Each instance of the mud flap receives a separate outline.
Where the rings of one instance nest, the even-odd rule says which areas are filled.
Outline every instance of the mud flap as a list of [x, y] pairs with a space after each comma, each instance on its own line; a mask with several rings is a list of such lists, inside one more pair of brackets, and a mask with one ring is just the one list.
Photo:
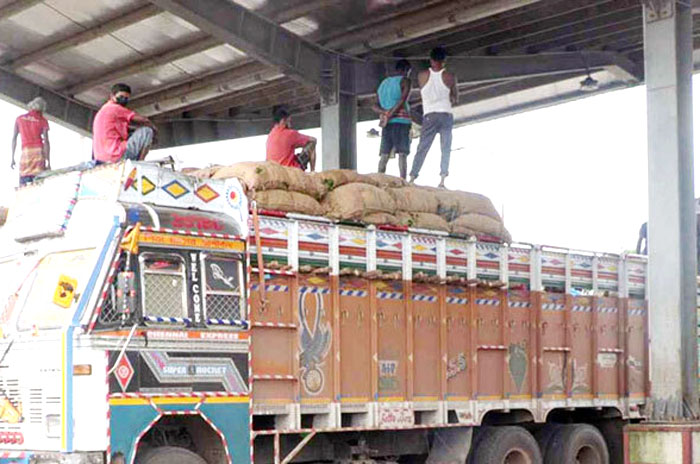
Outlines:
[[437, 430], [434, 435], [432, 446], [426, 464], [461, 464], [465, 463], [471, 444], [473, 429], [472, 427], [461, 427], [459, 428], [450, 428]]

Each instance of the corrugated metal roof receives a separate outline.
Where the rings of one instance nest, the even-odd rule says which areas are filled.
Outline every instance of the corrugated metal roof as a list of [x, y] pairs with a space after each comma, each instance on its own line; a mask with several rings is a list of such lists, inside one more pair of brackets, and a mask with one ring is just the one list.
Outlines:
[[[162, 121], [187, 121], [193, 113], [199, 120], [235, 120], [268, 117], [274, 104], [289, 103], [292, 108], [318, 111], [319, 100], [304, 85], [267, 66], [251, 68], [249, 56], [176, 15], [161, 10], [145, 0], [19, 0], [0, 0], [0, 65], [2, 69], [25, 80], [92, 107], [99, 106], [107, 96], [111, 84], [120, 80], [132, 85], [134, 106]], [[436, 44], [445, 44], [453, 56], [503, 56], [568, 51], [607, 50], [642, 68], [642, 9], [639, 0], [381, 0], [352, 1], [336, 0], [235, 0], [238, 5], [254, 10], [288, 30], [322, 46], [364, 57], [424, 57]], [[542, 77], [488, 84], [462, 84], [463, 106], [456, 112], [467, 122], [528, 107], [581, 96], [577, 83], [581, 78], [564, 75], [543, 81]], [[595, 69], [602, 90], [630, 85], [604, 69]], [[360, 118], [373, 117], [366, 101], [360, 101]], [[239, 69], [252, 70], [248, 75], [240, 75]], [[231, 104], [222, 110], [222, 102]], [[269, 82], [285, 84], [276, 87]]]

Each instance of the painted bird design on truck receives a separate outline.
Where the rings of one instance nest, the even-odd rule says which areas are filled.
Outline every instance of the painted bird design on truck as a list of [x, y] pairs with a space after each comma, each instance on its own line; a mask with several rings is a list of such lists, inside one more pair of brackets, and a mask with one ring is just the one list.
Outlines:
[[212, 263], [210, 267], [212, 271], [212, 275], [214, 279], [219, 280], [225, 284], [228, 288], [235, 289], [234, 280], [234, 276], [229, 276], [231, 277], [226, 276], [224, 272], [220, 266], [214, 263]]
[[314, 394], [322, 390], [324, 381], [323, 375], [321, 371], [318, 367], [322, 364], [330, 346], [331, 338], [331, 332], [328, 323], [322, 323], [323, 311], [322, 300], [320, 294], [310, 294], [316, 302], [316, 307], [315, 316], [312, 327], [310, 327], [307, 319], [308, 313], [305, 306], [306, 293], [302, 293], [299, 298], [298, 313], [301, 331], [300, 336], [300, 363], [302, 371], [301, 375], [304, 386], [308, 392]]

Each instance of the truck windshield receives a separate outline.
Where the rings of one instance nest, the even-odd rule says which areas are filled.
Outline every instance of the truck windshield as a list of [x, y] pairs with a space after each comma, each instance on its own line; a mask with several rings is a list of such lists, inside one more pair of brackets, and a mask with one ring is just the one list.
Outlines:
[[[84, 290], [88, 280], [94, 264], [95, 248], [48, 254], [40, 260], [35, 271], [26, 284], [27, 290], [27, 296], [22, 305], [17, 324], [17, 330], [43, 329], [58, 328], [68, 323], [73, 314], [77, 298]], [[54, 301], [54, 296], [60, 281], [67, 278], [77, 283], [73, 291], [76, 298], [69, 303], [69, 307], [61, 306]]]

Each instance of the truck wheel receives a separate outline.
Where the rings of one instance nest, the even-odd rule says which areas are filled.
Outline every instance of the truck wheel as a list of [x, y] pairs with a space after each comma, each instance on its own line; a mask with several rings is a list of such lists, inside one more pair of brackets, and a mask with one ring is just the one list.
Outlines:
[[481, 438], [470, 453], [468, 463], [472, 464], [542, 464], [542, 457], [537, 443], [531, 434], [523, 428], [518, 426], [499, 426], [497, 427], [483, 427]]
[[548, 423], [534, 433], [534, 436], [538, 444], [542, 454], [544, 456], [545, 453], [554, 434], [557, 433], [562, 426], [562, 424], [552, 423]]
[[184, 448], [165, 446], [167, 447], [159, 447], [146, 451], [142, 456], [138, 456], [136, 460], [136, 464], [207, 464], [207, 462], [200, 456]]
[[605, 440], [597, 428], [587, 424], [575, 424], [571, 425], [562, 425], [552, 436], [547, 447], [544, 451], [544, 464], [550, 464], [570, 463], [585, 464], [609, 464], [609, 455]]
[[611, 419], [595, 424], [603, 436], [606, 442], [610, 460], [611, 463], [623, 462], [624, 457], [623, 440], [623, 429], [625, 422], [619, 419]]

